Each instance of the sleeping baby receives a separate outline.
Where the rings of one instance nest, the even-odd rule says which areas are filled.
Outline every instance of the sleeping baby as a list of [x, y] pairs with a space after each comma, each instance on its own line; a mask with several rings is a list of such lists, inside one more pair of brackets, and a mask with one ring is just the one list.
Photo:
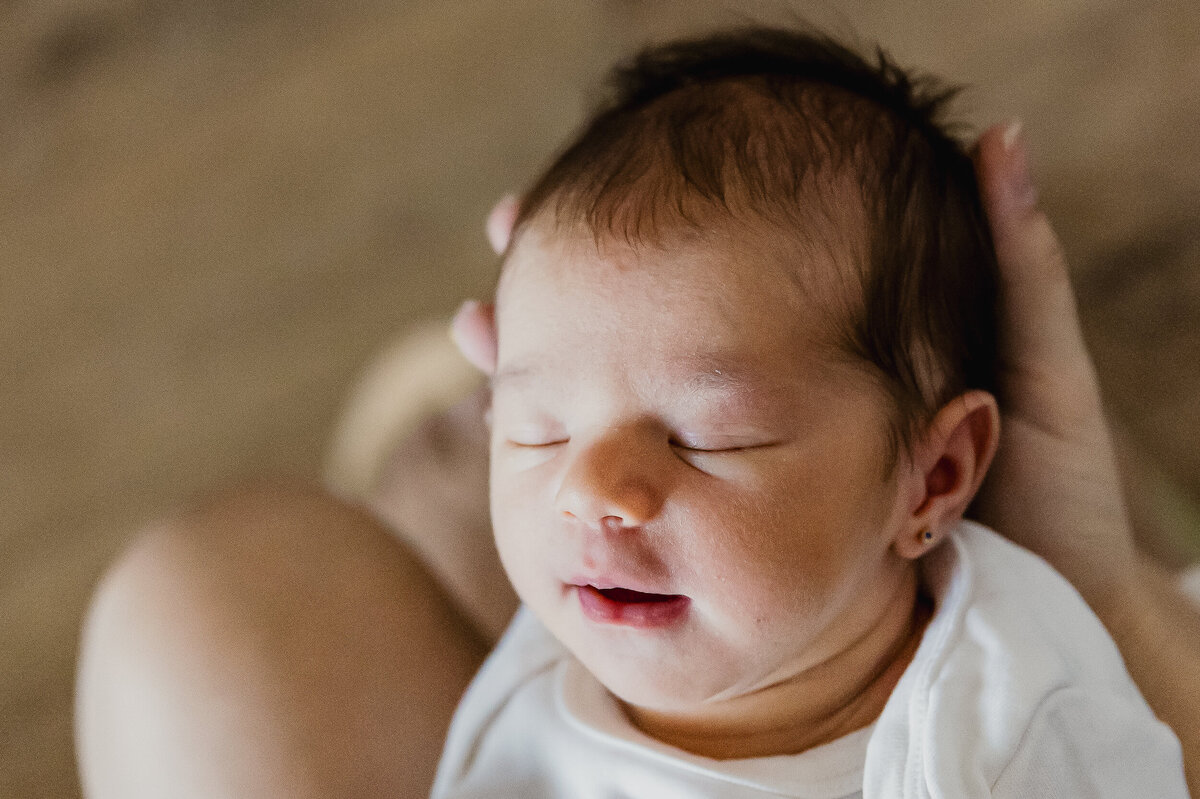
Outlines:
[[996, 263], [970, 160], [942, 120], [950, 92], [815, 33], [753, 27], [651, 48], [615, 73], [613, 97], [523, 196], [496, 293], [497, 366], [491, 382], [491, 507], [498, 551], [523, 606], [459, 706], [440, 765], [433, 796], [599, 799], [693, 797], [1157, 797], [1187, 797], [1178, 742], [1148, 709], [1101, 624], [1067, 582], [1038, 558], [963, 516], [985, 476], [998, 442]]

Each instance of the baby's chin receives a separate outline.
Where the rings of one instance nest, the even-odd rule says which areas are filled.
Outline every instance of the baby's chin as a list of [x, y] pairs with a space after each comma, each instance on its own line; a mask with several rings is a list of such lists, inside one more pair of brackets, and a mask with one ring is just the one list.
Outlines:
[[705, 709], [739, 694], [737, 677], [708, 652], [689, 657], [680, 653], [667, 657], [633, 657], [613, 647], [602, 653], [574, 652], [577, 659], [602, 685], [634, 715], [639, 711], [688, 717], [703, 714]]

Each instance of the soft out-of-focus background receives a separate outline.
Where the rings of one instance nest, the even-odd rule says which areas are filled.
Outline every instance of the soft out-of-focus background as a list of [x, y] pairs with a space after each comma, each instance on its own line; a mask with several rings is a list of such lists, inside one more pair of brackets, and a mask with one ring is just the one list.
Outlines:
[[1200, 7], [1194, 0], [1061, 0], [775, 3], [503, 0], [240, 3], [223, 0], [11, 0], [0, 5], [0, 799], [78, 796], [71, 744], [71, 691], [78, 624], [94, 580], [142, 521], [206, 490], [258, 472], [316, 475], [332, 421], [354, 374], [373, 351], [412, 321], [450, 312], [462, 297], [488, 292], [494, 267], [480, 224], [495, 197], [524, 183], [578, 121], [605, 66], [646, 39], [738, 20], [806, 18], [886, 44], [899, 59], [971, 84], [958, 109], [975, 125], [1016, 114], [1024, 117], [1046, 206], [1059, 224], [1076, 272], [1085, 317], [1112, 411], [1126, 432], [1147, 514], [1180, 526], [1200, 488], [1200, 92]]

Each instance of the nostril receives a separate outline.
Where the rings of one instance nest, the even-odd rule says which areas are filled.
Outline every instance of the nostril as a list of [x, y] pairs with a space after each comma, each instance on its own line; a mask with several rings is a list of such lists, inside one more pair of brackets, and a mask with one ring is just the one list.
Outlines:
[[614, 532], [625, 526], [622, 517], [614, 515], [606, 515], [600, 521], [600, 525], [605, 531]]

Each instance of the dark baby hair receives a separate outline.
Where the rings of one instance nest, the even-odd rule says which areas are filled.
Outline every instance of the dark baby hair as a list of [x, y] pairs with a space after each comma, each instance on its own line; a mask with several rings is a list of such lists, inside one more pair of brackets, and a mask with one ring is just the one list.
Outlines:
[[855, 279], [853, 297], [826, 297], [836, 349], [868, 365], [898, 410], [890, 441], [894, 455], [951, 398], [973, 387], [995, 393], [997, 365], [997, 264], [970, 157], [942, 116], [955, 91], [902, 71], [879, 49], [870, 60], [823, 34], [807, 31], [751, 27], [650, 47], [612, 73], [610, 98], [523, 197], [514, 234], [532, 220], [551, 215], [555, 224], [583, 224], [600, 240], [607, 236], [634, 244], [661, 243], [678, 231], [702, 232], [736, 221], [739, 230], [782, 231], [784, 240], [824, 238], [858, 253], [848, 270]]

